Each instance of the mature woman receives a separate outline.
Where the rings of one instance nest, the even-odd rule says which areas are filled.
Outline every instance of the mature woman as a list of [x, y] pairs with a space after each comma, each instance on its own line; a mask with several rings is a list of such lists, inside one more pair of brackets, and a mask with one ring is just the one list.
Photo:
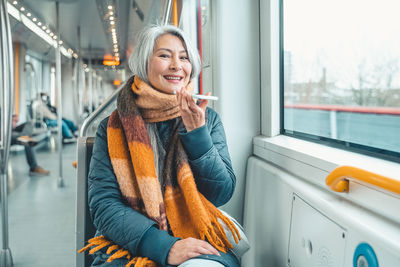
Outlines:
[[220, 119], [215, 111], [207, 107], [207, 101], [202, 101], [197, 105], [191, 95], [192, 89], [192, 80], [200, 73], [200, 61], [198, 52], [194, 50], [185, 34], [178, 28], [171, 26], [150, 26], [139, 33], [134, 51], [130, 59], [130, 67], [134, 75], [120, 92], [117, 102], [117, 109], [112, 115], [101, 122], [97, 132], [90, 166], [88, 191], [90, 211], [97, 231], [96, 235], [83, 250], [90, 248], [95, 257], [92, 266], [216, 266], [239, 266], [238, 261], [228, 249], [232, 247], [227, 238], [222, 225], [227, 226], [235, 237], [235, 226], [216, 207], [223, 205], [230, 199], [234, 191], [236, 179], [232, 168], [223, 127]]

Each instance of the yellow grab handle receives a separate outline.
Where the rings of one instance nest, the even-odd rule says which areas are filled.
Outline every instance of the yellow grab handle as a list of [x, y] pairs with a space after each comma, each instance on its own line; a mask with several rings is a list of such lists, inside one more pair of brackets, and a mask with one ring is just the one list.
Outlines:
[[400, 194], [400, 181], [367, 171], [355, 167], [349, 166], [340, 166], [331, 172], [326, 178], [326, 185], [334, 191], [339, 192], [349, 192], [349, 179], [352, 179], [364, 182], [385, 190], [398, 194]]

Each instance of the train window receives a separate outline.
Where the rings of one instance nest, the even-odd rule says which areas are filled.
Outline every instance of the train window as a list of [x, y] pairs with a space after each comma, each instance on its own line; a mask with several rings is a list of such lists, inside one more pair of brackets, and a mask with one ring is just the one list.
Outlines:
[[26, 94], [26, 99], [28, 103], [32, 101], [37, 98], [41, 90], [42, 84], [42, 62], [38, 59], [34, 57], [27, 54], [25, 57], [25, 64], [24, 69]]
[[400, 30], [400, 25], [397, 21], [397, 11], [400, 6], [397, 0], [370, 1], [358, 0], [351, 1], [341, 0], [320, 1], [316, 0], [283, 0], [282, 11], [282, 24], [281, 63], [283, 71], [281, 86], [283, 90], [282, 120], [282, 130], [284, 134], [331, 144], [398, 160], [400, 151], [400, 38], [397, 34]]

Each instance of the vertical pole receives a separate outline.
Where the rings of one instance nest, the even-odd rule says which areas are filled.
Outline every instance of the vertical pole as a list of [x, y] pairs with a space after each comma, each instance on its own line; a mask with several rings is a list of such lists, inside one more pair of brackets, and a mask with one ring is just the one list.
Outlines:
[[[62, 101], [61, 78], [61, 58], [60, 47], [58, 43], [56, 42], [55, 58], [56, 64], [56, 73], [57, 95], [57, 107], [58, 113], [57, 111], [58, 129], [58, 148], [59, 166], [59, 170], [58, 187], [64, 187], [64, 182], [62, 168], [63, 164], [62, 163]], [[57, 0], [56, 5], [56, 11], [57, 29], [58, 34], [59, 32], [59, 3]]]
[[201, 0], [198, 0], [197, 16], [198, 34], [198, 47], [201, 63], [201, 70], [199, 76], [199, 94], [203, 94], [203, 73], [202, 69], [203, 65], [202, 54], [202, 30], [201, 15], [202, 17], [201, 10]]
[[80, 59], [79, 64], [79, 71], [80, 83], [79, 87], [80, 97], [80, 106], [81, 114], [84, 114], [85, 111], [84, 106], [84, 100], [87, 101], [88, 97], [87, 93], [86, 80], [86, 76], [84, 68], [82, 59]]
[[1, 201], [2, 223], [2, 248], [0, 254], [0, 267], [13, 267], [13, 261], [11, 251], [9, 247], [8, 213], [8, 201], [7, 196], [8, 178], [7, 171], [9, 151], [11, 139], [11, 121], [14, 99], [13, 94], [14, 90], [13, 63], [13, 58], [11, 34], [11, 30], [8, 18], [7, 5], [7, 0], [0, 0], [0, 35], [1, 61], [4, 65], [2, 67], [2, 78], [3, 82], [2, 86], [3, 94], [2, 113], [3, 115], [1, 123], [2, 139], [2, 147], [0, 148], [1, 156], [0, 176], [1, 182]]
[[172, 0], [168, 0], [164, 15], [164, 19], [163, 24], [166, 25], [168, 24], [170, 16], [172, 3]]
[[174, 26], [176, 26], [177, 28], [178, 24], [178, 13], [177, 0], [173, 0], [172, 9], [173, 18], [173, 22]]
[[[84, 70], [82, 69], [82, 65], [83, 63], [81, 57], [78, 58], [80, 59], [76, 62], [77, 66], [77, 81], [76, 83], [77, 87], [76, 87], [78, 95], [79, 111], [79, 116], [81, 119], [81, 115], [84, 113], [83, 102], [83, 97], [84, 93], [83, 92], [85, 85]], [[81, 42], [80, 26], [77, 27], [78, 48], [78, 50], [79, 54], [81, 50], [80, 42], [81, 44]]]
[[88, 92], [89, 98], [88, 96], [89, 102], [89, 106], [88, 111], [89, 109], [89, 114], [93, 112], [93, 76], [91, 60], [89, 57], [88, 68], [89, 66], [88, 79]]
[[332, 139], [337, 139], [337, 113], [336, 115], [337, 111], [335, 110], [331, 110], [330, 113], [330, 126], [331, 134], [330, 134]]

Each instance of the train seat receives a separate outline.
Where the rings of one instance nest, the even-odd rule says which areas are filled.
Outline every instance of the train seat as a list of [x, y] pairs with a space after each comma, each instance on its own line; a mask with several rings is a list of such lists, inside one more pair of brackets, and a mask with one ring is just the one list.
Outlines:
[[[90, 215], [87, 196], [87, 180], [90, 163], [94, 141], [94, 137], [78, 137], [77, 148], [77, 197], [76, 206], [77, 210], [76, 217], [76, 251], [77, 251], [86, 245], [87, 240], [93, 237], [96, 231]], [[87, 253], [76, 253], [76, 267], [86, 267], [90, 266], [93, 260], [91, 255]]]

